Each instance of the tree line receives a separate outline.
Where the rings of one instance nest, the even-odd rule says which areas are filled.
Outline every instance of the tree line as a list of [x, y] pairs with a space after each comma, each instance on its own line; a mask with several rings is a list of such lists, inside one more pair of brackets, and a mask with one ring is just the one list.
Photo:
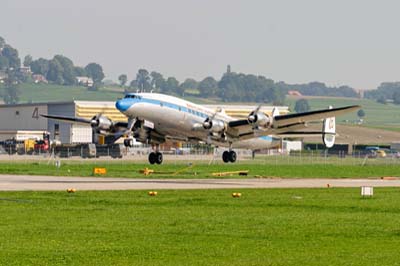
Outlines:
[[352, 88], [347, 86], [334, 87], [330, 87], [320, 82], [313, 82], [306, 84], [297, 84], [293, 85], [282, 82], [278, 82], [261, 75], [246, 74], [233, 72], [229, 65], [226, 72], [222, 74], [221, 80], [217, 80], [210, 76], [198, 81], [192, 78], [187, 78], [181, 83], [174, 77], [165, 78], [161, 73], [154, 71], [150, 72], [145, 69], [139, 69], [134, 79], [128, 84], [128, 78], [126, 74], [120, 75], [118, 79], [121, 86], [126, 87], [126, 91], [152, 91], [183, 96], [194, 91], [198, 91], [200, 97], [206, 98], [215, 97], [227, 102], [269, 102], [275, 104], [283, 104], [286, 94], [292, 90], [297, 91], [305, 96], [325, 96], [348, 97], [359, 97], [358, 93]]
[[375, 90], [366, 91], [364, 95], [365, 98], [373, 99], [380, 103], [385, 104], [388, 102], [392, 102], [396, 104], [400, 105], [400, 82], [385, 82], [380, 84], [378, 88]]
[[[160, 72], [143, 69], [139, 69], [130, 82], [126, 73], [118, 77], [119, 84], [127, 91], [152, 91], [181, 96], [189, 95], [207, 98], [217, 98], [227, 102], [267, 102], [275, 104], [283, 104], [286, 94], [290, 91], [296, 91], [305, 96], [326, 96], [349, 97], [359, 97], [358, 93], [352, 88], [348, 86], [332, 87], [320, 82], [312, 82], [305, 84], [288, 84], [282, 81], [278, 82], [261, 75], [239, 73], [232, 71], [229, 65], [219, 80], [209, 76], [201, 80], [196, 80], [192, 78], [186, 78], [181, 82], [173, 76], [165, 77]], [[56, 55], [50, 59], [40, 58], [34, 59], [28, 54], [22, 62], [22, 66], [29, 67], [33, 74], [42, 75], [50, 84], [69, 85], [77, 85], [79, 76], [90, 77], [95, 84], [90, 88], [96, 89], [101, 85], [105, 76], [102, 66], [97, 63], [90, 63], [85, 66], [76, 66], [71, 59], [63, 55]], [[21, 66], [21, 60], [17, 49], [6, 43], [4, 39], [0, 37], [0, 72], [6, 73], [7, 77], [4, 81], [2, 96], [6, 103], [18, 103], [18, 91], [16, 83], [32, 81], [31, 77], [22, 71], [18, 71]], [[374, 92], [366, 92], [367, 97], [375, 97], [379, 95], [385, 99], [398, 99], [400, 103], [400, 93], [396, 94], [396, 88], [400, 88], [400, 83], [384, 83]]]
[[[17, 86], [18, 83], [33, 82], [31, 74], [38, 75], [42, 75], [46, 81], [55, 84], [71, 86], [70, 85], [78, 85], [78, 77], [83, 76], [93, 79], [93, 84], [90, 89], [97, 89], [100, 85], [105, 76], [101, 65], [97, 63], [90, 63], [83, 67], [74, 65], [73, 61], [65, 56], [61, 55], [56, 55], [51, 59], [40, 58], [35, 60], [29, 55], [25, 55], [22, 65], [18, 50], [14, 48], [4, 40], [4, 38], [0, 37], [0, 77], [4, 87], [0, 95], [6, 104], [14, 104], [18, 102], [20, 93]], [[23, 71], [22, 67], [29, 67], [31, 72], [27, 71]]]

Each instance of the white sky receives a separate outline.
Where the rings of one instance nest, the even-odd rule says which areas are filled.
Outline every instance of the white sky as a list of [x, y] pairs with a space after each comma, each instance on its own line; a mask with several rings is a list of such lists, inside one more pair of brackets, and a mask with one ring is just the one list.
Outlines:
[[0, 35], [20, 52], [21, 58], [29, 53], [35, 58], [41, 57], [50, 58], [56, 54], [62, 54], [72, 59], [75, 64], [83, 66], [92, 61], [100, 63], [103, 67], [107, 77], [115, 80], [119, 74], [126, 73], [131, 80], [139, 68], [158, 71], [167, 76], [175, 76], [181, 81], [188, 76], [199, 80], [209, 75], [219, 79], [229, 63], [233, 71], [264, 75], [277, 81], [282, 80], [289, 83], [301, 83], [320, 80], [330, 85], [349, 85], [359, 89], [374, 89], [380, 82], [400, 80], [400, 36], [398, 29], [400, 22], [400, 1], [340, 0], [331, 1], [319, 0], [241, 0], [141, 0], [67, 0], [1, 0]]

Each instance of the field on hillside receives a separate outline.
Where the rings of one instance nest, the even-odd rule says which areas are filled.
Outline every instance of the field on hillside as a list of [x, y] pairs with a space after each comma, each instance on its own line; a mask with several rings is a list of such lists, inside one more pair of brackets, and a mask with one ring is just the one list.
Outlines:
[[376, 188], [374, 198], [361, 198], [359, 189], [327, 188], [318, 189], [241, 189], [242, 198], [231, 198], [232, 190], [222, 190], [160, 191], [156, 197], [149, 197], [146, 191], [81, 191], [71, 194], [64, 192], [0, 192], [0, 211], [3, 215], [0, 221], [0, 265], [214, 265], [398, 265], [398, 250], [400, 239], [398, 203], [400, 199], [399, 188]]
[[[312, 97], [308, 98], [306, 97], [310, 105], [312, 110], [323, 109], [331, 105], [335, 107], [340, 107], [350, 105], [361, 105], [365, 113], [363, 126], [400, 131], [400, 106], [392, 104], [380, 104], [375, 101], [367, 99], [345, 98], [334, 98], [328, 97], [324, 98]], [[351, 123], [358, 119], [356, 112], [337, 117], [337, 123]], [[294, 110], [295, 102], [300, 98], [291, 97], [287, 97], [286, 102], [292, 110]], [[346, 122], [347, 119], [350, 122]]]
[[122, 88], [119, 92], [112, 89], [99, 88], [99, 91], [89, 91], [87, 88], [79, 86], [64, 86], [52, 84], [28, 84], [24, 83], [19, 85], [18, 88], [21, 93], [20, 98], [20, 102], [38, 102], [57, 101], [80, 100], [93, 100], [114, 101], [118, 98], [122, 98], [124, 94]]
[[[53, 84], [32, 84], [25, 83], [17, 85], [20, 92], [20, 103], [35, 102], [60, 101], [79, 100], [104, 101], [114, 101], [124, 96], [124, 89], [119, 87], [103, 87], [98, 89], [98, 91], [90, 91], [86, 88], [81, 86], [64, 86]], [[201, 104], [212, 104], [216, 103], [215, 99], [206, 99], [190, 96], [185, 97], [185, 99]], [[0, 95], [2, 90], [1, 85], [0, 86]]]

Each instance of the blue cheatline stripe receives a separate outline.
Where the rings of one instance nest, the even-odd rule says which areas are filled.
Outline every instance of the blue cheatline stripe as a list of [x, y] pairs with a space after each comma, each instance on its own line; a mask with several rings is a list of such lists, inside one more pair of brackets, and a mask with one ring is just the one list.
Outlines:
[[191, 109], [192, 111], [193, 112], [189, 112], [189, 108], [182, 106], [169, 102], [164, 102], [159, 100], [144, 98], [139, 99], [125, 98], [122, 100], [127, 101], [132, 105], [136, 103], [147, 103], [160, 106], [162, 104], [163, 107], [167, 107], [172, 109], [179, 110], [183, 112], [197, 116], [202, 118], [206, 118], [209, 116], [208, 115], [202, 112], [199, 112]]
[[262, 136], [260, 137], [259, 138], [259, 139], [271, 141], [274, 140], [273, 137], [269, 136]]

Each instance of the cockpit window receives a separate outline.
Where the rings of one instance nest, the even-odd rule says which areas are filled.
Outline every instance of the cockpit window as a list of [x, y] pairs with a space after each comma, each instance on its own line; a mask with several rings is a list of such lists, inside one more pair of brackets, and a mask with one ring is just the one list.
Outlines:
[[129, 95], [125, 95], [125, 98], [140, 99], [141, 99], [141, 97], [133, 94], [127, 94]]

